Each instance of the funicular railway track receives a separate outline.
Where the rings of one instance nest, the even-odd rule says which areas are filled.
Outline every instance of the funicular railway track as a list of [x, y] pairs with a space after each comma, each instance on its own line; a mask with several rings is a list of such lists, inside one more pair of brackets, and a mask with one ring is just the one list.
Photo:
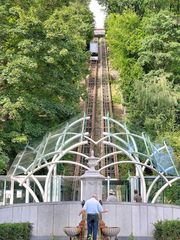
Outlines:
[[[89, 135], [92, 139], [94, 136], [94, 132], [93, 130], [95, 126], [95, 115], [96, 95], [96, 84], [97, 80], [98, 64], [96, 61], [91, 61], [90, 64], [90, 74], [86, 80], [86, 83], [88, 94], [87, 100], [85, 104], [84, 110], [86, 113], [90, 118], [87, 122], [85, 129], [85, 132], [89, 132]], [[91, 142], [90, 144], [79, 147], [78, 151], [79, 151], [87, 155], [91, 154], [90, 153], [91, 146]], [[84, 169], [78, 166], [75, 167], [74, 176], [80, 176], [84, 173]], [[76, 159], [77, 162], [80, 163], [85, 163], [86, 160], [82, 157], [78, 155]]]
[[[101, 84], [101, 127], [102, 131], [101, 132], [101, 137], [103, 132], [107, 132], [109, 127], [103, 119], [102, 116], [106, 116], [108, 113], [111, 117], [113, 113], [112, 110], [112, 105], [110, 88], [109, 83], [109, 72], [107, 60], [107, 54], [106, 43], [104, 38], [102, 38], [101, 41], [101, 46], [99, 54], [100, 54], [101, 63], [100, 74], [99, 78], [101, 81], [100, 86]], [[112, 178], [119, 178], [119, 175], [118, 166], [116, 165], [105, 169], [107, 170], [105, 170], [102, 175], [109, 176]], [[105, 159], [104, 161], [101, 161], [101, 166], [104, 166], [113, 162], [117, 162], [117, 155], [115, 155]], [[102, 146], [101, 149], [101, 155], [100, 157], [109, 153], [113, 152], [114, 150], [112, 147], [108, 146]]]
[[[98, 42], [98, 46], [99, 58], [98, 62], [96, 61], [90, 61], [90, 75], [86, 80], [86, 84], [88, 93], [88, 97], [86, 102], [84, 111], [85, 111], [87, 115], [91, 118], [87, 123], [85, 131], [89, 132], [89, 136], [96, 141], [103, 137], [103, 132], [107, 131], [107, 127], [106, 122], [101, 118], [108, 113], [112, 117], [112, 109], [111, 96], [109, 84], [109, 74], [107, 60], [106, 43], [104, 37], [100, 37], [93, 40]], [[95, 152], [95, 156], [100, 157], [104, 156], [104, 155], [112, 152], [113, 148], [102, 144], [98, 146], [93, 146], [94, 152]], [[119, 178], [118, 166], [116, 165], [106, 169], [102, 174], [106, 176], [110, 176], [112, 178]], [[101, 161], [100, 166], [104, 166], [110, 163], [117, 161], [117, 156], [113, 156], [105, 159]], [[79, 151], [86, 154], [86, 155], [90, 155], [91, 143], [85, 146], [81, 146], [78, 150]], [[74, 176], [80, 176], [84, 173], [84, 169], [76, 165], [74, 172]], [[80, 163], [86, 164], [86, 159], [80, 156], [77, 156], [76, 161]]]

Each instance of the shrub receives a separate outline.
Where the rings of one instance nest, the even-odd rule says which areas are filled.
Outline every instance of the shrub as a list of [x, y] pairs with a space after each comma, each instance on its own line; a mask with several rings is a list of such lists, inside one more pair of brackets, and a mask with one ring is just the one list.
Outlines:
[[134, 233], [131, 233], [128, 238], [128, 240], [135, 240], [135, 238], [133, 234]]
[[179, 240], [180, 238], [180, 220], [165, 220], [163, 221], [158, 221], [158, 222], [154, 224], [155, 228], [154, 233], [153, 235], [156, 240]]
[[30, 240], [32, 226], [31, 223], [27, 222], [23, 223], [8, 223], [0, 224], [0, 240]]

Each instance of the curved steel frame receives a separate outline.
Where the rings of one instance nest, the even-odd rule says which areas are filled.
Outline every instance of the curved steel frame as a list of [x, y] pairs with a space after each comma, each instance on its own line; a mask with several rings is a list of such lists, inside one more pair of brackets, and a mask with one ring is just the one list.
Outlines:
[[[28, 182], [30, 178], [35, 182], [42, 196], [41, 196], [44, 202], [50, 201], [48, 192], [52, 176], [56, 176], [56, 168], [57, 164], [71, 164], [80, 166], [85, 169], [90, 169], [86, 165], [64, 159], [63, 159], [68, 152], [74, 155], [79, 155], [85, 158], [89, 156], [76, 151], [79, 146], [89, 144], [90, 142], [95, 145], [102, 144], [112, 146], [116, 151], [103, 156], [96, 162], [98, 163], [112, 155], [125, 155], [128, 160], [126, 161], [120, 161], [106, 165], [98, 170], [99, 172], [106, 168], [107, 168], [116, 164], [134, 164], [136, 168], [136, 176], [141, 178], [141, 183], [142, 197], [144, 202], [148, 202], [151, 191], [159, 178], [164, 178], [165, 183], [156, 193], [152, 201], [154, 203], [165, 188], [169, 186], [180, 178], [179, 176], [170, 181], [168, 180], [166, 176], [155, 168], [152, 163], [152, 158], [153, 154], [148, 146], [150, 140], [143, 134], [141, 136], [131, 133], [127, 128], [127, 127], [115, 120], [107, 116], [103, 118], [107, 126], [108, 131], [103, 133], [103, 137], [97, 141], [90, 138], [85, 130], [86, 121], [90, 118], [84, 115], [83, 117], [66, 126], [63, 130], [63, 132], [53, 135], [49, 134], [43, 143], [42, 143], [36, 148], [27, 145], [23, 152], [19, 158], [17, 164], [14, 165], [10, 172], [11, 179], [18, 182], [22, 186], [31, 194], [36, 203], [40, 200], [29, 186]], [[144, 172], [145, 168], [148, 168], [155, 172], [156, 176], [148, 189], [147, 189], [144, 176]], [[43, 187], [35, 174], [42, 168], [48, 168], [48, 173], [45, 180], [45, 187]], [[35, 157], [29, 166], [23, 166], [23, 160], [27, 152], [27, 151], [31, 150]], [[146, 150], [146, 153], [139, 152], [135, 138], [142, 141]], [[46, 153], [46, 149], [50, 141], [54, 140], [56, 138], [56, 144], [52, 151]], [[113, 124], [122, 129], [118, 132], [112, 133], [109, 127]], [[16, 175], [19, 170], [26, 176], [20, 178]], [[80, 124], [80, 132], [70, 130], [73, 129]], [[166, 144], [157, 150], [160, 152], [167, 148]], [[78, 140], [78, 143], [73, 142]]]

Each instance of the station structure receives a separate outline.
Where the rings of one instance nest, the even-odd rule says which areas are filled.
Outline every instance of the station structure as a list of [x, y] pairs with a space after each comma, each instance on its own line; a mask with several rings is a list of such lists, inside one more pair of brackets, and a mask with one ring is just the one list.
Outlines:
[[[79, 181], [80, 185], [77, 199], [65, 199], [68, 200], [82, 200], [83, 193], [81, 188], [82, 184], [81, 176], [64, 176], [59, 171], [64, 165], [79, 166], [86, 170], [90, 170], [86, 160], [84, 164], [74, 161], [76, 155], [81, 155], [85, 160], [90, 157], [77, 151], [78, 147], [88, 145], [94, 146], [100, 144], [113, 147], [116, 150], [101, 157], [96, 156], [96, 169], [100, 174], [105, 169], [115, 164], [119, 165], [130, 164], [134, 165], [136, 174], [128, 177], [130, 201], [133, 201], [133, 193], [134, 189], [138, 189], [141, 193], [144, 203], [148, 202], [155, 203], [166, 188], [171, 186], [175, 182], [180, 180], [180, 177], [172, 158], [172, 149], [164, 142], [163, 146], [155, 145], [150, 141], [149, 137], [144, 134], [140, 135], [130, 132], [126, 126], [114, 119], [108, 116], [103, 117], [107, 127], [107, 131], [103, 133], [103, 137], [97, 141], [95, 141], [89, 137], [89, 133], [85, 131], [85, 127], [88, 123], [89, 117], [85, 115], [77, 119], [73, 119], [72, 122], [67, 123], [59, 129], [46, 135], [40, 143], [34, 146], [28, 144], [22, 152], [17, 155], [6, 177], [1, 175], [1, 205], [17, 203], [42, 202], [64, 201], [63, 196], [67, 188], [64, 187], [66, 181], [71, 180], [72, 182]], [[108, 178], [108, 176], [104, 176], [107, 183], [105, 194], [106, 198], [109, 193], [110, 183], [117, 192], [117, 195], [122, 197], [121, 187], [112, 183], [120, 180]], [[118, 156], [118, 161], [101, 167], [101, 161], [114, 154]], [[148, 177], [145, 173], [145, 169], [149, 169], [155, 174], [147, 184]], [[162, 184], [154, 193], [153, 188], [160, 180]], [[47, 173], [42, 176], [42, 172]], [[70, 186], [74, 186], [70, 182]], [[69, 192], [73, 192], [72, 188]], [[125, 201], [129, 201], [126, 197]]]

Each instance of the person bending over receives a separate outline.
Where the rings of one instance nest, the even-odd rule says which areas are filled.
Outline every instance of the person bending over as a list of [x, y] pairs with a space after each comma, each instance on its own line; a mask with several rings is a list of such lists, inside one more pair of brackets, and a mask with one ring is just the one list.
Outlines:
[[99, 220], [98, 215], [100, 213], [107, 212], [107, 210], [104, 211], [101, 205], [97, 199], [97, 198], [96, 194], [93, 194], [91, 198], [85, 202], [85, 206], [84, 204], [83, 208], [79, 214], [80, 215], [82, 214], [84, 210], [85, 210], [87, 214], [87, 218], [88, 236], [88, 240], [91, 235], [93, 239], [94, 240], [98, 239], [97, 238], [98, 228], [98, 224]]

